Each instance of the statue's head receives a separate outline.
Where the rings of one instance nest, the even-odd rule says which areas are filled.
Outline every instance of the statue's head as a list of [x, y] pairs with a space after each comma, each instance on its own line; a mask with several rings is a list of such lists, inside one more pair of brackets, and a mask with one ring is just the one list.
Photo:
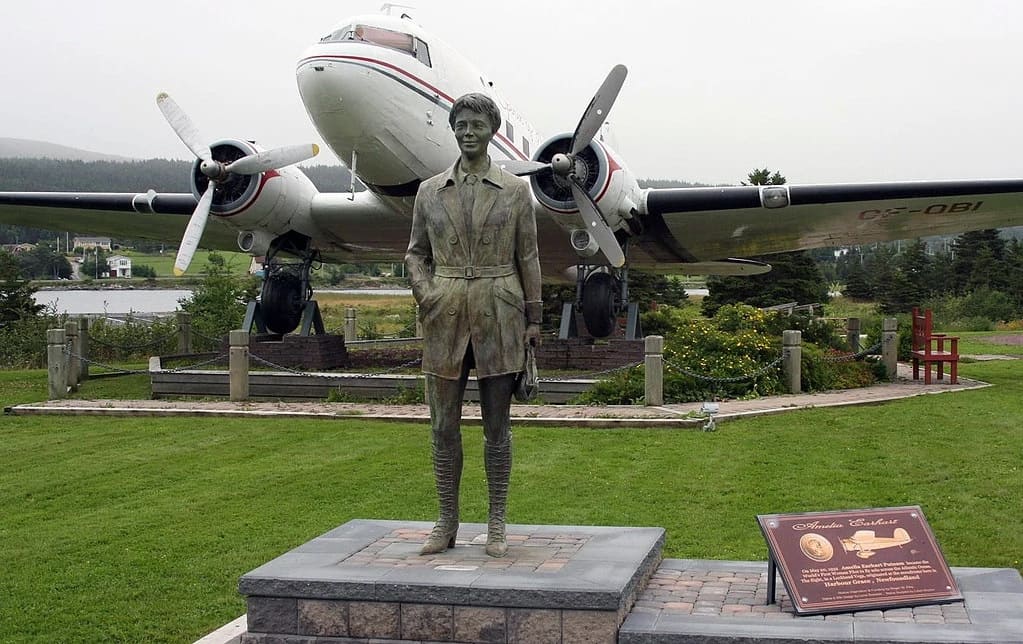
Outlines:
[[456, 99], [449, 114], [449, 124], [454, 131], [455, 123], [459, 112], [465, 110], [484, 115], [489, 119], [491, 127], [491, 134], [495, 134], [498, 130], [502, 122], [500, 111], [496, 104], [489, 96], [479, 93], [468, 93]]

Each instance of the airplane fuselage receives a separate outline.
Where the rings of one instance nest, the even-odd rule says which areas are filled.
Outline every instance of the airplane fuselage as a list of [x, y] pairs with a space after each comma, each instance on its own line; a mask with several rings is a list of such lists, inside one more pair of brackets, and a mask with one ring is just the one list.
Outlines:
[[297, 67], [297, 80], [303, 102], [318, 132], [339, 158], [379, 197], [394, 200], [394, 204], [409, 214], [417, 183], [448, 168], [459, 155], [447, 120], [451, 106], [456, 97], [473, 91], [492, 96], [501, 108], [504, 122], [492, 143], [490, 153], [493, 159], [527, 159], [539, 143], [539, 136], [499, 94], [485, 77], [440, 40], [424, 31], [410, 20], [373, 14], [348, 20], [306, 51]]

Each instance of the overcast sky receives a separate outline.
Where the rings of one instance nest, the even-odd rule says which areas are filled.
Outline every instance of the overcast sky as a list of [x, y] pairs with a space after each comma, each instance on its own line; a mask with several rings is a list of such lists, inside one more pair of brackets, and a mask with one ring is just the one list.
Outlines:
[[[1023, 176], [1023, 3], [1012, 0], [721, 0], [710, 2], [627, 0], [534, 0], [461, 2], [410, 0], [414, 19], [477, 63], [543, 136], [571, 130], [612, 64], [625, 63], [630, 75], [610, 116], [621, 154], [638, 177], [735, 184], [754, 166], [780, 170], [793, 183]], [[136, 158], [191, 156], [165, 123], [154, 102], [158, 91], [169, 91], [208, 138], [253, 138], [268, 146], [320, 141], [306, 115], [296, 88], [294, 67], [303, 50], [348, 16], [379, 11], [380, 2], [306, 0], [290, 3], [244, 0], [149, 2], [115, 0], [4, 2], [0, 8], [0, 136], [35, 139]]]

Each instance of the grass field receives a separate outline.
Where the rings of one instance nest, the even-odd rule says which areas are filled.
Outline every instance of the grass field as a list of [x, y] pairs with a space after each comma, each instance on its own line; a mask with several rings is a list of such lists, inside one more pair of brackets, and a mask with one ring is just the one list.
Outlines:
[[[425, 426], [364, 421], [193, 419], [4, 416], [0, 421], [0, 505], [5, 510], [0, 527], [0, 642], [189, 642], [245, 612], [235, 587], [239, 576], [272, 558], [352, 518], [431, 520], [435, 506], [429, 465], [428, 432]], [[962, 364], [961, 375], [993, 383], [986, 389], [895, 401], [878, 406], [800, 411], [721, 424], [717, 431], [517, 429], [509, 517], [513, 523], [662, 526], [667, 529], [666, 557], [763, 560], [766, 552], [755, 514], [921, 504], [951, 565], [1020, 568], [1023, 549], [1023, 443], [1020, 439], [1019, 402], [1023, 393], [1023, 361]], [[480, 431], [465, 431], [466, 465], [462, 492], [464, 521], [483, 521], [486, 512]], [[0, 402], [6, 405], [45, 397], [45, 372], [0, 372]], [[84, 396], [143, 395], [145, 376], [88, 382]], [[985, 347], [980, 335], [963, 341]]]

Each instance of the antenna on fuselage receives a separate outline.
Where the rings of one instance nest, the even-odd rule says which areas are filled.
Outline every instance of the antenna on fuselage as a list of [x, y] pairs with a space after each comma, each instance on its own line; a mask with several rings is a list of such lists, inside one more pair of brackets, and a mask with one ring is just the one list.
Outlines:
[[[386, 15], [392, 15], [391, 10], [394, 8], [400, 8], [414, 10], [415, 7], [408, 5], [399, 4], [393, 3], [384, 3], [381, 7], [380, 11]], [[406, 14], [402, 14], [401, 18], [411, 18]]]

